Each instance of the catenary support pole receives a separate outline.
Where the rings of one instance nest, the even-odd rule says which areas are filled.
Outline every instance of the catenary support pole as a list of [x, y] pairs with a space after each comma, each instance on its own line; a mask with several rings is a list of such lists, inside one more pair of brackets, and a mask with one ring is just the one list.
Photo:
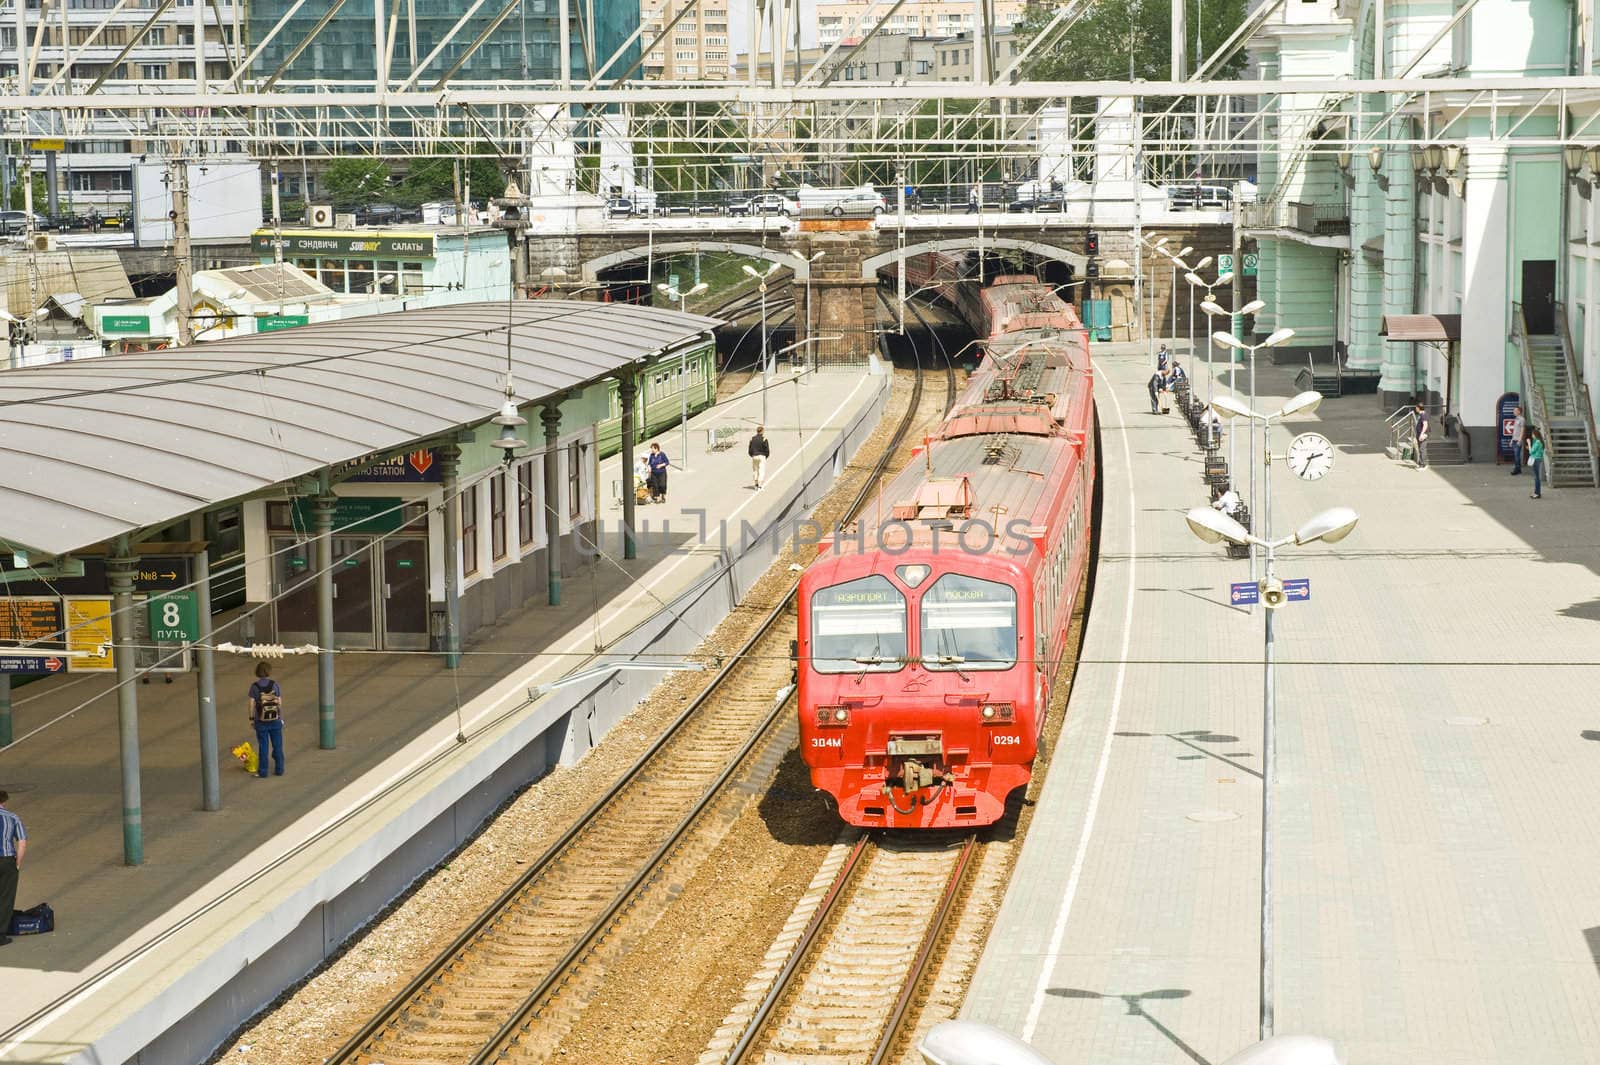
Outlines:
[[334, 587], [332, 531], [337, 500], [332, 491], [331, 478], [326, 471], [319, 476], [318, 494], [313, 501], [313, 520], [317, 551], [317, 589], [319, 748], [330, 750], [336, 748], [335, 738], [334, 605]]
[[637, 495], [633, 481], [636, 443], [635, 408], [637, 385], [634, 370], [625, 370], [618, 376], [621, 426], [621, 470], [623, 513], [623, 559], [637, 559], [637, 545], [635, 534], [637, 515], [636, 507]]
[[181, 155], [172, 165], [175, 172], [172, 189], [174, 228], [174, 266], [177, 307], [177, 340], [179, 345], [193, 344], [192, 252], [190, 239], [188, 185], [188, 160]]
[[445, 628], [443, 647], [445, 669], [458, 669], [460, 658], [459, 557], [460, 539], [460, 494], [458, 478], [460, 450], [456, 444], [451, 443], [440, 446], [437, 453], [441, 464], [441, 485], [443, 500], [443, 582], [445, 602]]
[[134, 866], [143, 864], [140, 757], [135, 652], [134, 646], [133, 589], [137, 564], [127, 534], [116, 537], [112, 557], [108, 559], [106, 569], [112, 601], [111, 625], [117, 696], [121, 773], [124, 864]]
[[202, 549], [194, 554], [193, 570], [195, 581], [198, 628], [195, 647], [197, 675], [199, 736], [203, 810], [214, 811], [221, 809], [218, 757], [218, 738], [214, 664], [212, 610], [208, 550]]
[[[1260, 941], [1260, 1037], [1264, 1041], [1274, 1034], [1272, 930], [1272, 804], [1275, 779], [1275, 682], [1274, 609], [1264, 609], [1263, 740], [1263, 758]], [[1263, 442], [1262, 456], [1264, 483], [1263, 539], [1270, 545], [1272, 534], [1270, 420], [1262, 426]], [[1274, 550], [1269, 546], [1266, 550], [1266, 580], [1270, 583], [1274, 577]]]
[[545, 438], [543, 474], [548, 584], [548, 604], [554, 606], [561, 605], [562, 577], [559, 508], [559, 438], [561, 417], [558, 402], [552, 402], [543, 406], [540, 416], [545, 430]]

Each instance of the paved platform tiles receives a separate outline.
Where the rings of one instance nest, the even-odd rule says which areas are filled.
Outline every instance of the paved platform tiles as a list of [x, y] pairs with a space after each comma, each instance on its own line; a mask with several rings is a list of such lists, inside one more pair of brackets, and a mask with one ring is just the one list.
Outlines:
[[[1375, 397], [1352, 395], [1272, 433], [1278, 455], [1296, 431], [1319, 430], [1338, 446], [1336, 469], [1319, 483], [1298, 482], [1280, 463], [1273, 472], [1277, 536], [1329, 505], [1354, 506], [1362, 522], [1344, 542], [1282, 551], [1279, 575], [1311, 578], [1311, 599], [1279, 610], [1275, 897], [1276, 1031], [1335, 1037], [1351, 1062], [1565, 1063], [1600, 1059], [1600, 685], [1600, 495], [1591, 489], [1551, 490], [1531, 501], [1531, 478], [1490, 462], [1423, 471], [1390, 460]], [[1093, 610], [1064, 730], [1016, 873], [963, 1012], [1022, 1035], [1061, 1065], [1190, 1065], [1220, 1062], [1257, 1039], [1262, 617], [1228, 605], [1228, 583], [1248, 579], [1249, 565], [1191, 537], [1181, 511], [1206, 501], [1198, 450], [1180, 417], [1149, 414], [1147, 362], [1114, 349], [1096, 354], [1105, 494], [1102, 547]], [[1293, 393], [1292, 369], [1258, 367], [1261, 409]]]
[[[254, 660], [216, 656], [223, 810], [201, 812], [195, 685], [191, 674], [139, 686], [145, 865], [122, 866], [117, 711], [111, 680], [80, 675], [39, 682], [14, 692], [16, 743], [0, 752], [0, 783], [29, 830], [30, 850], [22, 872], [19, 907], [47, 899], [58, 913], [58, 931], [48, 936], [17, 938], [0, 957], [0, 1060], [63, 1060], [97, 1031], [96, 1011], [133, 1009], [144, 990], [139, 981], [173, 976], [203, 948], [190, 938], [163, 944], [90, 992], [46, 1030], [71, 1036], [15, 1042], [14, 1025], [260, 873], [316, 829], [352, 811], [376, 786], [432, 760], [471, 758], [475, 743], [456, 747], [457, 715], [472, 738], [498, 728], [498, 695], [581, 668], [599, 635], [609, 644], [714, 570], [719, 562], [716, 522], [725, 518], [736, 537], [739, 522], [775, 510], [795, 493], [803, 467], [879, 398], [887, 380], [861, 369], [777, 380], [769, 394], [771, 455], [766, 489], [754, 491], [744, 444], [761, 414], [760, 379], [691, 421], [688, 470], [669, 477], [668, 505], [640, 506], [639, 559], [621, 562], [621, 508], [611, 487], [621, 476], [619, 455], [600, 464], [604, 560], [567, 576], [564, 605], [552, 609], [539, 598], [476, 634], [454, 673], [432, 654], [341, 654], [337, 660], [337, 750], [317, 749], [316, 660], [290, 657], [274, 665], [286, 695], [287, 775], [258, 780], [233, 761], [228, 749], [252, 736], [244, 706]], [[237, 899], [206, 917], [221, 933], [251, 918], [249, 899]], [[735, 448], [707, 453], [707, 427], [732, 424], [742, 429]], [[661, 435], [664, 451], [681, 461], [678, 430]], [[701, 509], [713, 533], [703, 545]]]

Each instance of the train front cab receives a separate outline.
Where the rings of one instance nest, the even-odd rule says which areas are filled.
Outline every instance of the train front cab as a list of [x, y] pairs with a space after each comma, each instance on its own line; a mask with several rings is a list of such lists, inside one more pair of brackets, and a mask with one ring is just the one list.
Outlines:
[[842, 555], [813, 565], [802, 584], [799, 623], [799, 692], [801, 747], [815, 786], [835, 797], [841, 818], [861, 827], [952, 827], [990, 824], [1002, 817], [1008, 793], [1027, 782], [1037, 749], [1039, 705], [1046, 684], [1034, 654], [1032, 585], [1027, 555], [966, 555], [950, 549], [940, 553]]

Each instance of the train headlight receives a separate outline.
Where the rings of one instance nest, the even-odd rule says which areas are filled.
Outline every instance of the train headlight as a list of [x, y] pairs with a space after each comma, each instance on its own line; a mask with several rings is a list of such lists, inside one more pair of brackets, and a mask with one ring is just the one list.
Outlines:
[[1014, 704], [1007, 702], [983, 703], [980, 710], [980, 715], [985, 723], [1010, 723], [1014, 718]]
[[916, 588], [931, 574], [931, 566], [924, 564], [907, 564], [896, 567], [895, 572], [906, 585], [911, 588]]
[[818, 726], [838, 726], [848, 724], [850, 715], [848, 707], [841, 705], [836, 706], [818, 706], [816, 712]]

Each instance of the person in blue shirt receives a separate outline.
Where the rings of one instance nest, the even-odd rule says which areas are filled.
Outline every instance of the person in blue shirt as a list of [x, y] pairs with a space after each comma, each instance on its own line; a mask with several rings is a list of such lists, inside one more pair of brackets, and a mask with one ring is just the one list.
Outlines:
[[14, 909], [20, 869], [26, 850], [26, 832], [19, 816], [4, 808], [10, 794], [0, 789], [0, 914], [4, 915], [4, 925], [0, 925], [0, 946], [9, 945], [12, 941], [6, 934]]
[[651, 442], [648, 460], [650, 475], [650, 488], [651, 502], [662, 503], [666, 502], [667, 484], [667, 471], [670, 461], [658, 442]]
[[285, 763], [283, 742], [282, 695], [281, 687], [270, 675], [270, 667], [265, 661], [255, 667], [256, 678], [249, 690], [249, 716], [257, 737], [258, 750], [258, 777], [267, 777], [267, 757], [269, 742], [272, 749], [275, 775], [284, 775]]

